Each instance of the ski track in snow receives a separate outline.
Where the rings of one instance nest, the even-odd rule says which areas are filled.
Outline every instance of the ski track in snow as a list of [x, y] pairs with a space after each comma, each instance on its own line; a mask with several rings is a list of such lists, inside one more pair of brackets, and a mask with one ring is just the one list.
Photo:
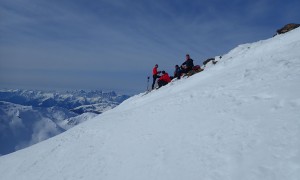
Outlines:
[[184, 179], [223, 180], [261, 180], [298, 180], [300, 176], [300, 110], [300, 34], [300, 28], [291, 32], [270, 39], [250, 44], [241, 45], [229, 52], [214, 66], [208, 66], [205, 71], [185, 79], [173, 82], [168, 85], [145, 95], [141, 94], [130, 98], [114, 109], [106, 112], [87, 122], [71, 129], [65, 133], [23, 150], [0, 158], [0, 173], [5, 180], [15, 179], [19, 180], [26, 179], [69, 179], [142, 180], [165, 179], [180, 180]]

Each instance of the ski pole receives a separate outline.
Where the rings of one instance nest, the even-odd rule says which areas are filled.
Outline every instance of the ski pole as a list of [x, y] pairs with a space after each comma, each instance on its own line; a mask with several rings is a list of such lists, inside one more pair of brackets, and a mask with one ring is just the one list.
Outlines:
[[149, 91], [149, 82], [150, 76], [148, 76], [147, 79], [147, 91]]

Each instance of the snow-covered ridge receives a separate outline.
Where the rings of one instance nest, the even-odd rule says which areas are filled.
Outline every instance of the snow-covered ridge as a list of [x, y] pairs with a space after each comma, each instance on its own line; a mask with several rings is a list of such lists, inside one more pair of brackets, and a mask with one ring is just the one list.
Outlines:
[[8, 180], [38, 179], [51, 180], [101, 179], [106, 180], [128, 179], [133, 180], [163, 180], [167, 179], [178, 180], [218, 179], [227, 180], [280, 180], [284, 179], [293, 180], [298, 180], [300, 176], [300, 110], [300, 28], [267, 40], [239, 46], [228, 53], [214, 66], [209, 66], [202, 72], [185, 79], [179, 80], [150, 93], [137, 95], [127, 100], [115, 108], [102, 114], [91, 120], [79, 125], [60, 135], [31, 147], [0, 158], [0, 173], [2, 178]]
[[110, 92], [105, 92], [97, 90], [91, 91], [82, 91], [84, 90], [76, 91], [71, 91], [61, 92], [51, 91], [29, 90], [13, 90], [7, 89], [9, 90], [2, 89], [0, 92], [0, 101], [4, 101], [13, 103], [27, 106], [42, 107], [51, 107], [55, 106], [60, 107], [71, 110], [77, 113], [81, 114], [85, 112], [91, 112], [100, 114], [105, 110], [114, 108], [123, 101], [130, 96], [124, 95], [117, 95], [114, 91]]

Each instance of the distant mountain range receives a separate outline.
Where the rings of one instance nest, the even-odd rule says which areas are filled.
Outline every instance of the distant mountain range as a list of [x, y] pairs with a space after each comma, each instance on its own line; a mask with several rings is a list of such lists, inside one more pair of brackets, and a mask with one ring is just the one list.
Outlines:
[[84, 90], [76, 91], [69, 91], [61, 92], [51, 91], [29, 90], [0, 90], [0, 101], [4, 101], [26, 106], [43, 107], [59, 107], [67, 109], [76, 113], [81, 114], [87, 112], [91, 112], [99, 114], [107, 110], [115, 107], [125, 100], [131, 96], [125, 95], [118, 95], [115, 91], [108, 92], [104, 92], [99, 90], [91, 91], [82, 91]]
[[61, 92], [29, 90], [0, 90], [0, 155], [4, 155], [29, 146], [59, 134], [75, 126], [96, 116], [96, 115], [115, 107], [129, 97], [125, 95], [118, 95], [114, 92], [90, 91], [73, 91]]
[[86, 113], [79, 115], [66, 109], [59, 107], [47, 107], [49, 108], [40, 107], [24, 106], [7, 102], [0, 101], [0, 154], [5, 154], [24, 148], [42, 141], [59, 134], [71, 128], [80, 123], [92, 118], [98, 114], [90, 113]]

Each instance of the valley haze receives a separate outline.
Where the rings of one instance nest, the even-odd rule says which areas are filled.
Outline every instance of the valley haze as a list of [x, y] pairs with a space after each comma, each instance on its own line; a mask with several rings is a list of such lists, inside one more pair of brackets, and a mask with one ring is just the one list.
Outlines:
[[80, 91], [67, 91], [63, 92], [51, 91], [31, 90], [9, 89], [2, 89], [0, 92], [0, 155], [4, 155], [25, 148], [59, 134], [106, 111], [115, 107], [128, 98], [130, 97], [126, 95], [120, 95], [113, 91], [107, 92], [98, 90], [88, 91], [78, 90]]

